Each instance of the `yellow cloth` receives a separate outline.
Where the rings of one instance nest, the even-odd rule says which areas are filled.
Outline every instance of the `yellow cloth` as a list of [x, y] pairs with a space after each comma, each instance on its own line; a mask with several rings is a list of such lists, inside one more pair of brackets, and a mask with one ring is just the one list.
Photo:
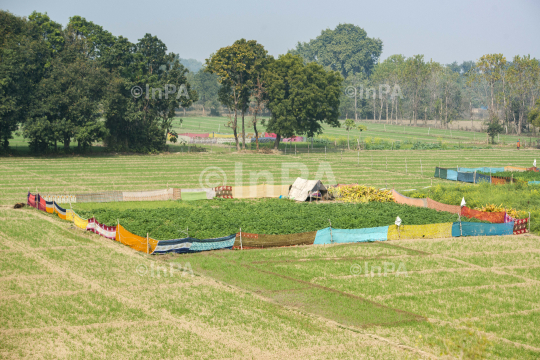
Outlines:
[[74, 220], [74, 213], [72, 209], [66, 209], [66, 216], [65, 220], [67, 220], [73, 222]]
[[87, 225], [89, 220], [81, 218], [78, 214], [74, 213], [73, 216], [73, 221], [76, 227], [86, 230]]
[[452, 223], [438, 223], [440, 224], [418, 225], [404, 225], [400, 226], [399, 231], [396, 225], [389, 226], [388, 233], [388, 240], [394, 240], [432, 238], [443, 238], [452, 237]]
[[46, 212], [49, 213], [54, 213], [54, 207], [46, 207]]
[[58, 212], [55, 212], [58, 214], [59, 218], [63, 219], [61, 220], [66, 220], [66, 215], [62, 214]]
[[504, 169], [506, 171], [519, 171], [517, 172], [527, 171], [527, 168], [523, 167], [507, 166], [505, 166]]
[[116, 230], [116, 239], [123, 244], [129, 246], [135, 250], [147, 253], [152, 253], [157, 245], [158, 241], [154, 239], [141, 237], [131, 233], [124, 228], [118, 224]]

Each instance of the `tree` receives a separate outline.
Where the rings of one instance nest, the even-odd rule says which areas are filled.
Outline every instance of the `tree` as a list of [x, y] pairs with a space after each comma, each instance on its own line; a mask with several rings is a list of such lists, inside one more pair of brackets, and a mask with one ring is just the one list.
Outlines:
[[382, 52], [383, 45], [380, 39], [369, 38], [365, 30], [357, 26], [350, 24], [340, 24], [333, 30], [327, 29], [321, 32], [321, 35], [307, 43], [298, 43], [296, 48], [290, 52], [294, 55], [299, 55], [309, 62], [317, 62], [327, 69], [337, 71], [342, 75], [345, 79], [354, 74], [362, 73], [368, 77], [371, 73], [372, 69], [377, 62]]
[[348, 150], [350, 150], [349, 136], [350, 132], [351, 129], [355, 128], [355, 121], [351, 119], [346, 119], [344, 124], [347, 132], [348, 137], [347, 138]]
[[528, 115], [528, 119], [531, 124], [536, 127], [540, 127], [540, 99], [538, 99], [535, 106], [530, 111]]
[[404, 75], [409, 92], [412, 96], [411, 100], [412, 112], [412, 119], [416, 127], [417, 121], [420, 101], [421, 99], [421, 92], [423, 91], [429, 76], [429, 65], [424, 62], [424, 55], [416, 55], [407, 59], [404, 64]]
[[488, 108], [492, 120], [497, 118], [496, 102], [497, 90], [496, 86], [502, 75], [503, 70], [506, 66], [506, 58], [501, 54], [489, 54], [481, 57], [477, 63], [476, 62], [475, 72], [471, 72], [469, 76], [469, 81], [482, 82], [485, 97], [489, 99]]
[[[47, 64], [51, 59], [54, 47], [60, 47], [61, 43], [56, 36], [59, 25], [49, 20], [48, 16], [33, 12], [28, 21], [5, 11], [0, 11], [0, 151], [9, 151], [9, 141], [12, 135], [27, 118], [31, 103], [35, 96], [38, 84], [46, 72]], [[40, 23], [35, 22], [36, 18], [40, 18]], [[46, 40], [47, 35], [52, 43]]]
[[166, 137], [171, 128], [175, 110], [181, 106], [187, 107], [197, 100], [197, 93], [192, 88], [186, 77], [187, 70], [179, 63], [177, 55], [172, 53], [167, 53], [167, 47], [161, 40], [147, 33], [137, 44], [132, 44], [123, 38], [118, 38], [104, 60], [115, 76], [110, 82], [106, 98], [104, 102], [104, 113], [107, 127], [110, 133], [106, 140], [107, 146], [120, 150], [151, 151], [162, 150], [166, 143]]
[[526, 112], [528, 108], [534, 106], [534, 90], [538, 83], [540, 76], [540, 68], [538, 60], [529, 58], [531, 56], [526, 56], [520, 57], [519, 55], [514, 57], [512, 64], [509, 69], [509, 80], [513, 95], [515, 97], [518, 108], [517, 134], [521, 134], [522, 128], [525, 124]]
[[85, 39], [79, 37], [70, 27], [64, 33], [65, 39], [63, 48], [50, 63], [47, 75], [43, 78], [38, 87], [38, 95], [24, 128], [24, 136], [30, 139], [31, 148], [35, 151], [45, 150], [46, 143], [54, 143], [55, 149], [58, 141], [63, 143], [65, 151], [69, 151], [71, 141], [74, 137], [84, 149], [93, 142], [102, 139], [106, 133], [104, 123], [99, 120], [99, 105], [108, 81], [108, 74], [104, 69], [100, 68], [98, 63], [89, 59], [85, 50], [87, 46]]
[[217, 75], [223, 88], [220, 92], [219, 100], [235, 114], [231, 124], [235, 138], [237, 150], [240, 150], [237, 130], [238, 112], [241, 112], [242, 124], [243, 147], [245, 150], [245, 130], [244, 117], [249, 105], [250, 91], [252, 90], [257, 77], [265, 68], [270, 60], [264, 47], [254, 40], [246, 41], [244, 38], [236, 41], [233, 45], [219, 49], [216, 53], [206, 60], [206, 66], [205, 71]]
[[493, 145], [494, 141], [494, 138], [499, 134], [503, 132], [503, 128], [498, 119], [491, 119], [487, 125], [488, 125], [487, 129], [487, 133], [491, 138], [491, 142]]
[[265, 80], [269, 99], [268, 106], [271, 112], [271, 117], [268, 123], [267, 130], [276, 133], [277, 137], [274, 146], [277, 149], [282, 138], [294, 136], [298, 134], [306, 134], [309, 138], [322, 132], [322, 122], [334, 127], [339, 127], [339, 100], [343, 79], [337, 72], [324, 70], [322, 66], [312, 62], [304, 65], [302, 57], [290, 54], [286, 54], [270, 64]]
[[197, 103], [201, 105], [203, 109], [203, 116], [205, 116], [205, 108], [217, 108], [219, 105], [219, 98], [218, 94], [220, 85], [219, 84], [217, 75], [209, 73], [202, 69], [191, 77], [191, 82], [194, 90], [196, 90], [198, 95], [198, 99]]

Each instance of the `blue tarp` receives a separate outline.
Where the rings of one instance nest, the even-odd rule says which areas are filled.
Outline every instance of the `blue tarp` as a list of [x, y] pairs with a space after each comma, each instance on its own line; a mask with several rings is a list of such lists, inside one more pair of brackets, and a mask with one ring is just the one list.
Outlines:
[[470, 172], [479, 171], [489, 173], [491, 170], [491, 173], [504, 172], [504, 167], [500, 168], [483, 167], [473, 168], [466, 168], [458, 167], [458, 171], [461, 172]]
[[454, 222], [452, 226], [452, 237], [467, 236], [482, 236], [505, 235], [513, 235], [514, 222], [504, 223], [499, 223], [493, 224], [483, 223], [461, 222], [462, 232], [461, 234], [460, 230], [460, 222]]
[[474, 173], [462, 172], [458, 172], [457, 175], [457, 180], [463, 182], [473, 183], [474, 181]]
[[330, 228], [327, 228], [317, 231], [314, 244], [348, 243], [361, 242], [386, 241], [388, 234], [388, 226], [384, 226], [382, 227], [377, 227], [361, 229], [336, 229], [332, 228], [330, 233]]
[[458, 172], [457, 171], [448, 169], [447, 172], [447, 179], [450, 180], [457, 181]]
[[540, 181], [529, 181], [528, 184], [531, 185], [539, 185], [540, 183]]

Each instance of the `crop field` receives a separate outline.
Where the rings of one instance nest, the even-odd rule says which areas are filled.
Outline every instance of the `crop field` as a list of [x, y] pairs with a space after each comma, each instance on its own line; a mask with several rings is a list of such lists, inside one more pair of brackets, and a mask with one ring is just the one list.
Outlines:
[[223, 185], [280, 184], [291, 184], [297, 176], [321, 179], [324, 184], [347, 183], [357, 183], [400, 190], [416, 189], [439, 184], [449, 184], [453, 182], [433, 178], [435, 166], [452, 167], [504, 166], [509, 165], [531, 167], [535, 158], [540, 159], [540, 150], [440, 150], [368, 151], [335, 153], [287, 154], [235, 153], [226, 148], [203, 148], [204, 152], [193, 153], [179, 152], [168, 154], [147, 156], [137, 155], [116, 155], [68, 157], [24, 157], [0, 158], [0, 206], [24, 201], [27, 191], [45, 193], [80, 193], [111, 190], [126, 191], [160, 189], [167, 187], [193, 188]]
[[[405, 125], [397, 125], [385, 124], [383, 120], [381, 123], [374, 123], [370, 121], [360, 121], [358, 123], [366, 126], [368, 130], [360, 133], [356, 130], [350, 130], [350, 138], [355, 140], [358, 138], [363, 139], [367, 137], [398, 141], [403, 141], [408, 140], [426, 142], [436, 142], [441, 141], [454, 144], [460, 143], [481, 144], [486, 144], [486, 133], [475, 132], [463, 130], [451, 130], [409, 126], [408, 121], [404, 120]], [[232, 129], [224, 127], [228, 120], [228, 117], [182, 117], [182, 126], [177, 119], [173, 122], [174, 130], [180, 133], [186, 132], [201, 133], [209, 133], [216, 132], [232, 134]], [[498, 143], [514, 146], [519, 137], [523, 146], [531, 141], [529, 137], [523, 136], [500, 134]], [[347, 137], [347, 132], [344, 126], [344, 121], [341, 121], [341, 128], [333, 128], [327, 125], [323, 125], [324, 135], [339, 137]], [[258, 132], [264, 132], [266, 128], [260, 122], [257, 126]], [[246, 132], [253, 132], [253, 128], [247, 128]], [[471, 122], [465, 122], [468, 127]], [[532, 139], [533, 144], [536, 139]]]
[[54, 216], [31, 209], [0, 208], [0, 357], [5, 358], [212, 358], [340, 358], [395, 359], [437, 358], [444, 354], [456, 357], [536, 359], [540, 354], [538, 297], [540, 293], [540, 239], [534, 236], [423, 240], [405, 240], [396, 242], [315, 246], [242, 251], [221, 251], [178, 256], [154, 256], [138, 253], [118, 243], [77, 229]]
[[[539, 202], [538, 191], [531, 187], [524, 190], [483, 185], [452, 186], [456, 183], [433, 178], [434, 167], [529, 166], [540, 154], [538, 150], [369, 151], [334, 153], [287, 154], [237, 153], [221, 147], [202, 148], [200, 152], [180, 152], [150, 156], [128, 155], [0, 158], [0, 358], [284, 358], [330, 358], [403, 359], [456, 357], [537, 359], [540, 355], [540, 340], [537, 334], [540, 318], [540, 238], [534, 235], [394, 241], [375, 243], [296, 247], [242, 251], [222, 251], [183, 255], [152, 256], [136, 252], [121, 244], [78, 229], [55, 216], [31, 209], [12, 209], [13, 203], [25, 201], [27, 190], [43, 193], [80, 193], [108, 190], [146, 190], [170, 187], [191, 188], [209, 185], [205, 182], [226, 180], [227, 185], [258, 183], [289, 183], [297, 176], [320, 177], [324, 183], [359, 183], [402, 190], [417, 189], [413, 194], [446, 201], [466, 193], [471, 204], [515, 198], [518, 208]], [[334, 215], [333, 226], [375, 225], [375, 221], [389, 222], [373, 203], [368, 216], [359, 216], [362, 205], [295, 204], [288, 214], [281, 208], [290, 202], [274, 199], [261, 201], [211, 200], [200, 204], [170, 201], [141, 203], [73, 204], [76, 210], [108, 223], [120, 217], [133, 232], [155, 232], [167, 239], [170, 229], [181, 229], [189, 219], [190, 235], [217, 235], [217, 228], [235, 232], [237, 226], [247, 226], [257, 215], [251, 205], [266, 209], [252, 231], [279, 232], [282, 223], [292, 232], [326, 227], [325, 219], [309, 212], [314, 209]], [[452, 221], [443, 213], [426, 213], [429, 209], [409, 208], [417, 221]], [[324, 206], [344, 206], [339, 212]], [[227, 225], [227, 216], [235, 218]]]

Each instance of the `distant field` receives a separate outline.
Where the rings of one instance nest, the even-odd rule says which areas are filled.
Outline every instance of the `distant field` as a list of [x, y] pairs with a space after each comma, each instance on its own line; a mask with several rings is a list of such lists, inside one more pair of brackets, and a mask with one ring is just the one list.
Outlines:
[[[464, 130], [449, 130], [409, 126], [407, 120], [405, 125], [387, 125], [383, 123], [375, 123], [368, 121], [359, 121], [358, 123], [367, 126], [368, 130], [361, 133], [352, 129], [350, 135], [351, 139], [371, 137], [399, 141], [409, 140], [427, 142], [436, 142], [441, 140], [448, 143], [467, 143], [486, 144], [486, 133], [466, 131]], [[182, 117], [183, 122], [181, 128], [178, 119], [174, 124], [174, 128], [178, 133], [187, 132], [210, 132], [232, 133], [231, 128], [225, 128], [225, 124], [229, 121], [227, 117]], [[531, 139], [527, 136], [505, 135], [501, 134], [498, 142], [513, 146], [519, 137], [523, 146], [525, 142], [529, 143]], [[333, 128], [329, 126], [324, 126], [324, 135], [347, 137], [347, 132], [343, 124], [341, 120], [342, 128]], [[265, 131], [265, 127], [260, 124], [256, 126], [260, 132]], [[246, 132], [253, 132], [253, 128], [248, 128]], [[536, 141], [533, 137], [532, 142]]]
[[208, 147], [205, 152], [195, 153], [178, 152], [171, 154], [145, 156], [139, 155], [121, 155], [61, 157], [0, 157], [0, 206], [25, 200], [27, 191], [46, 193], [80, 193], [111, 190], [127, 191], [132, 190], [161, 189], [166, 187], [193, 188], [208, 184], [207, 175], [211, 184], [222, 184], [225, 179], [227, 185], [248, 185], [258, 183], [290, 184], [298, 176], [313, 178], [320, 177], [324, 183], [359, 183], [380, 187], [394, 187], [398, 190], [415, 189], [450, 181], [433, 178], [435, 166], [452, 167], [507, 166], [532, 166], [533, 160], [540, 159], [540, 150], [446, 150], [362, 151], [358, 152], [302, 154], [298, 156], [254, 153], [236, 153], [227, 148], [214, 147], [211, 153]]

